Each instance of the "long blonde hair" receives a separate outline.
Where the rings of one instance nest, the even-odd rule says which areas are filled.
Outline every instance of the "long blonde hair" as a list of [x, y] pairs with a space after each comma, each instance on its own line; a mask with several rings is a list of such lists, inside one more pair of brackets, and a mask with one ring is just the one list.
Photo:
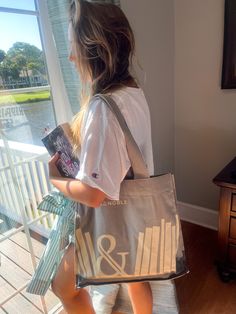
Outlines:
[[134, 51], [135, 45], [133, 32], [125, 15], [119, 7], [115, 5], [99, 2], [92, 3], [84, 0], [71, 0], [69, 10], [76, 63], [80, 75], [82, 86], [81, 110], [74, 118], [72, 124], [72, 130], [75, 150], [79, 149], [81, 142], [80, 131], [84, 113], [91, 97], [98, 93], [105, 93], [118, 88], [134, 80], [129, 71]]

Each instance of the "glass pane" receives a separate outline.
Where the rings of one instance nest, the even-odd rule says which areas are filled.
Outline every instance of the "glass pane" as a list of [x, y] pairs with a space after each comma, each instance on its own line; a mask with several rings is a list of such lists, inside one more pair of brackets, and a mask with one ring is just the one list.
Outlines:
[[0, 36], [1, 40], [0, 45], [0, 125], [7, 139], [12, 141], [42, 146], [41, 138], [51, 129], [55, 127], [54, 111], [53, 108], [47, 71], [44, 60], [44, 54], [41, 43], [37, 20], [36, 16], [31, 16], [8, 13], [0, 13]]
[[[0, 17], [0, 146], [0, 266], [1, 270], [0, 285], [4, 291], [0, 296], [0, 302], [1, 306], [0, 313], [15, 313], [17, 308], [20, 308], [20, 313], [48, 313], [59, 301], [52, 292], [48, 291], [43, 301], [37, 296], [26, 293], [25, 288], [34, 270], [34, 264], [38, 264], [48, 238], [55, 216], [38, 210], [38, 206], [44, 195], [49, 193], [51, 187], [48, 176], [48, 155], [40, 139], [51, 129], [55, 127], [54, 107], [51, 96], [47, 70], [44, 60], [44, 54], [41, 43], [36, 16], [21, 15], [1, 12]], [[14, 296], [14, 292], [21, 287], [21, 292]]]
[[16, 42], [25, 42], [35, 46], [42, 49], [39, 33], [37, 20], [35, 16], [33, 16], [18, 14], [0, 12], [0, 34], [1, 38], [0, 43], [0, 48], [6, 52]]
[[0, 0], [0, 7], [4, 7], [20, 9], [29, 10], [35, 10], [35, 4], [34, 0]]

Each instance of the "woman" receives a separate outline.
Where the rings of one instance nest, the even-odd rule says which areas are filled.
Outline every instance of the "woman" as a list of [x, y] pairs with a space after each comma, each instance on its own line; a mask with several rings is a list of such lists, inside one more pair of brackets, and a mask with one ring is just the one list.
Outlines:
[[[115, 200], [119, 199], [120, 184], [130, 169], [130, 165], [123, 133], [116, 119], [106, 106], [101, 99], [93, 98], [94, 95], [99, 93], [108, 94], [115, 100], [125, 118], [133, 136], [139, 146], [148, 167], [150, 174], [153, 174], [153, 164], [150, 121], [148, 106], [143, 93], [130, 73], [130, 65], [134, 50], [134, 37], [128, 21], [124, 14], [119, 7], [111, 4], [93, 3], [85, 1], [73, 0], [70, 4], [70, 14], [69, 37], [71, 48], [69, 59], [74, 63], [79, 73], [83, 86], [83, 104], [82, 109], [75, 117], [72, 124], [72, 128], [75, 151], [79, 153], [80, 163], [80, 171], [75, 179], [66, 179], [61, 177], [56, 166], [58, 155], [54, 156], [49, 163], [50, 180], [53, 185], [67, 197], [73, 200], [97, 208], [106, 198]], [[76, 313], [87, 314], [95, 313], [87, 290], [83, 289], [75, 290], [74, 259], [74, 245], [72, 242], [67, 249], [52, 283], [53, 292], [59, 297], [68, 314]], [[135, 314], [152, 314], [152, 293], [148, 282], [128, 284], [128, 291]]]

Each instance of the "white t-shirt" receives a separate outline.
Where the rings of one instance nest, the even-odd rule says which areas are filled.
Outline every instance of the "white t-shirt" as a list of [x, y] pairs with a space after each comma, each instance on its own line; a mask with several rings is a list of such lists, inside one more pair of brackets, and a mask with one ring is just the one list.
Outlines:
[[[85, 114], [81, 131], [82, 145], [80, 155], [80, 169], [76, 177], [82, 182], [105, 193], [109, 199], [118, 200], [119, 198], [120, 184], [126, 175], [131, 165], [127, 152], [125, 138], [120, 126], [115, 116], [103, 101], [99, 97], [91, 100], [87, 111]], [[143, 92], [141, 88], [125, 87], [110, 94], [115, 101], [121, 111], [132, 134], [136, 142], [140, 149], [147, 166], [150, 175], [153, 175], [154, 170], [153, 163], [153, 157], [151, 137], [150, 115], [148, 105]]]

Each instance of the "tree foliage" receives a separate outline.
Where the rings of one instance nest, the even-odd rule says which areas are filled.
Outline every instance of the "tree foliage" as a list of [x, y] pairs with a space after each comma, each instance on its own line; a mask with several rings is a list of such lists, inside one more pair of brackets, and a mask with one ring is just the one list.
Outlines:
[[0, 63], [3, 61], [6, 56], [6, 55], [5, 51], [4, 51], [0, 49]]
[[43, 53], [40, 49], [33, 45], [23, 42], [16, 42], [6, 53], [2, 50], [0, 50], [0, 75], [4, 81], [11, 79], [18, 79], [20, 75], [25, 77], [29, 82], [29, 76], [38, 74], [43, 76], [46, 74], [45, 71], [44, 58]]

